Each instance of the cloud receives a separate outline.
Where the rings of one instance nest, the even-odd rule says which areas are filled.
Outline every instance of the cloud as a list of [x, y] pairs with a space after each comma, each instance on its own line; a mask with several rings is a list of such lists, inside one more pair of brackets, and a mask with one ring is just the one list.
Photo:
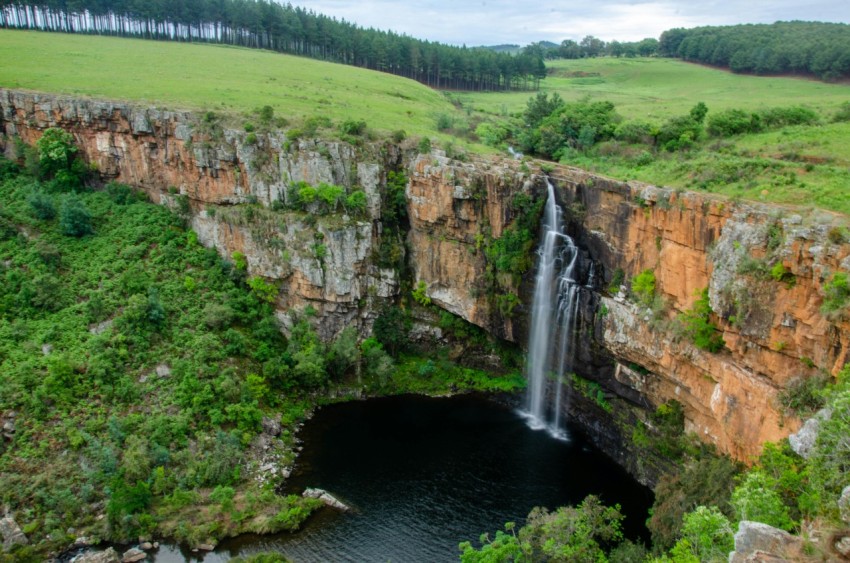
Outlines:
[[850, 22], [850, 3], [845, 0], [814, 0], [804, 3], [794, 0], [705, 0], [699, 3], [688, 0], [597, 0], [593, 3], [545, 0], [533, 3], [503, 0], [430, 0], [401, 2], [386, 0], [295, 0], [296, 5], [367, 27], [391, 30], [419, 38], [459, 45], [489, 45], [505, 43], [527, 44], [534, 41], [546, 40], [558, 42], [564, 39], [578, 40], [589, 34], [607, 40], [633, 41], [648, 37], [658, 37], [662, 31], [675, 27], [693, 27], [703, 25], [726, 25], [740, 23], [770, 23], [780, 20], [806, 20]]

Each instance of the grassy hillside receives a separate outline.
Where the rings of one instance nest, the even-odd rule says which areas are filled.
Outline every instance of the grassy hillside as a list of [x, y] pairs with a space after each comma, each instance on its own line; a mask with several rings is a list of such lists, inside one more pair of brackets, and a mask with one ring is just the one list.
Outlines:
[[[582, 103], [587, 111], [594, 113], [588, 104], [606, 101], [614, 105], [613, 113], [592, 125], [597, 137], [589, 144], [574, 137], [581, 127], [552, 119], [546, 127], [564, 132], [574, 128], [573, 139], [550, 141], [546, 150], [538, 150], [533, 153], [621, 179], [632, 179], [671, 187], [704, 190], [733, 197], [797, 206], [813, 206], [850, 215], [850, 124], [848, 120], [849, 86], [795, 78], [746, 76], [670, 59], [643, 58], [635, 59], [599, 58], [550, 62], [553, 74], [544, 81], [543, 93], [556, 94], [570, 104]], [[455, 94], [455, 98], [474, 116], [486, 116], [503, 135], [494, 140], [532, 151], [522, 138], [529, 124], [519, 117], [526, 109], [529, 97], [516, 94]], [[715, 116], [730, 109], [765, 116], [778, 109], [782, 112], [795, 105], [814, 112], [814, 119], [802, 124], [763, 124], [753, 132], [712, 134], [710, 124]], [[685, 148], [672, 149], [663, 147], [664, 129], [681, 128], [674, 120], [687, 118], [689, 110], [702, 101], [708, 110], [704, 123], [695, 128]], [[628, 126], [643, 133], [628, 135]]]
[[[565, 100], [577, 100], [584, 96], [612, 101], [624, 117], [657, 120], [684, 113], [701, 100], [714, 111], [735, 107], [750, 110], [781, 105], [802, 104], [819, 111], [833, 112], [842, 102], [850, 100], [850, 86], [839, 84], [830, 84], [798, 78], [748, 76], [672, 59], [654, 58], [637, 58], [629, 59], [604, 57], [588, 59], [547, 61], [551, 74], [541, 84], [541, 92], [556, 92]], [[519, 93], [492, 93], [470, 94], [458, 94], [465, 106], [496, 115], [523, 111], [529, 95]]]
[[167, 106], [172, 108], [203, 109], [240, 113], [268, 105], [288, 119], [318, 115], [328, 117], [337, 122], [347, 119], [364, 119], [371, 128], [388, 131], [403, 129], [410, 134], [425, 135], [434, 134], [434, 114], [457, 112], [443, 95], [414, 81], [378, 72], [265, 51], [216, 45], [187, 44], [94, 36], [0, 30], [0, 86], [4, 87], [126, 100]]

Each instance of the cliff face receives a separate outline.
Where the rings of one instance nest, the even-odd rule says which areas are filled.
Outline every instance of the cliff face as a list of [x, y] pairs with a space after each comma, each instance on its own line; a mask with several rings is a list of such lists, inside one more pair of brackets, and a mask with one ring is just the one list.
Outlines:
[[[625, 300], [603, 296], [600, 307], [608, 313], [598, 317], [595, 334], [600, 344], [618, 361], [613, 378], [657, 404], [661, 399], [676, 399], [686, 407], [686, 427], [739, 459], [747, 460], [758, 454], [762, 442], [781, 439], [799, 426], [799, 420], [783, 416], [776, 397], [793, 379], [815, 375], [820, 369], [835, 374], [848, 360], [850, 326], [846, 319], [830, 319], [820, 313], [824, 285], [835, 271], [848, 271], [850, 246], [828, 242], [829, 217], [806, 221], [799, 215], [756, 205], [736, 205], [699, 195], [588, 177], [584, 172], [568, 169], [557, 174], [566, 201], [585, 210], [579, 237], [608, 270], [622, 269], [628, 278], [648, 269], [655, 273], [657, 290], [663, 298], [662, 311], [654, 313]], [[722, 332], [726, 348], [716, 354], [700, 349], [686, 336], [676, 316], [691, 309], [701, 289], [707, 289], [714, 322]], [[624, 369], [624, 364], [638, 364], [643, 370]], [[783, 265], [770, 273], [772, 263]]]
[[[202, 242], [228, 257], [238, 251], [246, 255], [249, 274], [276, 281], [281, 287], [277, 302], [283, 327], [290, 323], [289, 311], [314, 307], [323, 337], [329, 338], [351, 323], [366, 331], [383, 303], [398, 296], [400, 281], [397, 269], [379, 267], [382, 238], [382, 199], [390, 170], [407, 173], [407, 260], [415, 284], [422, 285], [433, 303], [503, 338], [524, 344], [532, 274], [511, 277], [495, 272], [484, 249], [516, 223], [515, 195], [545, 197], [545, 178], [512, 159], [476, 158], [466, 162], [449, 159], [440, 150], [423, 156], [390, 144], [355, 147], [336, 141], [288, 141], [280, 131], [260, 132], [255, 139], [208, 116], [135, 108], [127, 105], [0, 91], [1, 147], [13, 156], [15, 136], [32, 145], [47, 127], [61, 127], [73, 133], [84, 158], [95, 165], [101, 176], [145, 189], [154, 201], [178, 207], [182, 197], [189, 205], [189, 220]], [[757, 454], [763, 441], [779, 439], [798, 428], [799, 420], [782, 416], [775, 397], [791, 380], [825, 370], [834, 374], [849, 358], [850, 322], [820, 314], [825, 286], [835, 271], [850, 271], [850, 245], [828, 242], [829, 216], [804, 217], [756, 205], [733, 204], [699, 195], [613, 181], [565, 166], [556, 166], [551, 176], [584, 259], [595, 274], [582, 299], [582, 344], [575, 370], [601, 384], [622, 411], [607, 428], [583, 406], [576, 415], [587, 427], [594, 427], [605, 447], [628, 465], [629, 425], [663, 402], [676, 398], [684, 407], [687, 429], [744, 461]], [[288, 186], [301, 180], [313, 185], [325, 182], [365, 191], [368, 210], [358, 216], [287, 210]], [[676, 316], [692, 307], [699, 291], [705, 288], [727, 348], [715, 354], [699, 349], [684, 334]], [[609, 282], [620, 275], [626, 281], [646, 269], [653, 270], [660, 299], [652, 312], [619, 295]], [[507, 292], [519, 295], [517, 307], [498, 307], [499, 296]], [[778, 277], [769, 270], [777, 262], [785, 268]]]

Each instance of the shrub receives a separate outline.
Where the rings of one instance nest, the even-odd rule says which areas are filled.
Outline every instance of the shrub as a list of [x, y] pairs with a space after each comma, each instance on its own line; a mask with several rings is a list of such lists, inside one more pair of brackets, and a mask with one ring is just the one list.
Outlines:
[[[683, 515], [682, 538], [677, 546], [679, 550], [674, 547], [672, 551], [689, 551], [700, 561], [726, 561], [729, 553], [734, 550], [734, 541], [732, 525], [729, 519], [715, 507], [698, 506], [695, 510]], [[686, 546], [681, 542], [687, 542]]]
[[219, 329], [229, 325], [233, 321], [235, 314], [231, 307], [227, 305], [213, 302], [206, 305], [203, 311], [203, 320], [206, 326], [213, 329]]
[[497, 146], [504, 142], [511, 132], [505, 127], [496, 123], [486, 122], [482, 122], [475, 128], [475, 133], [484, 144], [490, 146]]
[[273, 303], [276, 299], [279, 291], [277, 286], [272, 283], [266, 282], [261, 276], [254, 276], [248, 280], [248, 285], [256, 296], [262, 301]]
[[850, 102], [843, 102], [839, 107], [839, 108], [833, 116], [832, 118], [832, 122], [846, 122], [850, 121]]
[[316, 189], [316, 196], [318, 200], [324, 204], [325, 210], [327, 212], [335, 212], [338, 204], [345, 194], [345, 189], [339, 186], [322, 182]]
[[269, 124], [273, 120], [274, 116], [274, 109], [271, 105], [266, 105], [258, 110], [258, 116], [261, 122], [265, 124]]
[[248, 265], [246, 256], [242, 252], [238, 251], [234, 251], [231, 255], [232, 260], [234, 268], [238, 271], [245, 271]]
[[366, 131], [367, 125], [364, 120], [354, 120], [350, 119], [342, 122], [339, 127], [340, 131], [344, 134], [349, 135], [353, 135], [357, 136], [361, 135]]
[[447, 131], [451, 129], [454, 125], [455, 121], [453, 116], [449, 114], [445, 113], [439, 113], [434, 117], [435, 121], [435, 126], [438, 131]]
[[93, 232], [91, 221], [91, 215], [83, 202], [75, 196], [69, 196], [64, 199], [60, 209], [59, 220], [60, 231], [67, 236], [80, 237]]
[[[832, 417], [821, 422], [816, 443], [809, 460], [811, 494], [820, 513], [825, 514], [829, 519], [838, 520], [837, 502], [844, 488], [850, 485], [850, 429], [850, 389], [846, 387], [835, 395], [828, 405], [832, 412]], [[850, 374], [850, 369], [845, 368], [843, 372], [844, 382]]]
[[850, 297], [850, 283], [848, 280], [848, 275], [844, 272], [838, 272], [833, 275], [831, 280], [823, 286], [824, 296], [824, 300], [821, 309], [822, 312], [826, 314], [834, 313], [840, 310], [846, 306]]
[[831, 227], [827, 233], [827, 237], [830, 242], [834, 244], [843, 244], [847, 239], [845, 229], [838, 227]]
[[136, 202], [146, 202], [148, 199], [145, 193], [134, 189], [129, 186], [115, 182], [109, 182], [106, 186], [106, 193], [112, 201], [118, 205], [129, 205]]
[[620, 124], [614, 131], [614, 138], [627, 143], [636, 144], [645, 144], [649, 145], [653, 144], [655, 131], [653, 126], [647, 122], [637, 121], [629, 121]]
[[430, 154], [432, 150], [431, 139], [424, 137], [419, 140], [418, 146], [418, 152], [424, 154]]
[[406, 139], [407, 135], [406, 131], [402, 130], [395, 130], [394, 132], [393, 130], [391, 137], [394, 142], [399, 143], [400, 143]]
[[707, 288], [699, 292], [699, 297], [691, 309], [683, 313], [682, 317], [688, 334], [695, 346], [713, 353], [721, 351], [725, 345], [722, 335], [714, 324], [710, 322], [710, 316], [712, 312], [710, 305]]
[[59, 128], [48, 128], [36, 143], [39, 154], [41, 171], [47, 175], [52, 176], [58, 172], [64, 170], [70, 170], [77, 149], [74, 145], [74, 138], [72, 134]]
[[748, 520], [760, 522], [789, 531], [793, 526], [787, 507], [783, 502], [776, 490], [776, 482], [758, 469], [748, 472], [744, 480], [733, 492], [731, 502], [734, 507], [739, 520]]
[[728, 109], [711, 115], [708, 120], [707, 132], [712, 136], [717, 137], [728, 137], [740, 134], [754, 132], [760, 130], [760, 123], [757, 117], [749, 113], [739, 109]]
[[257, 144], [258, 140], [257, 134], [253, 132], [249, 132], [245, 138], [245, 143], [252, 146]]
[[600, 561], [605, 559], [603, 548], [618, 543], [622, 538], [621, 523], [624, 517], [620, 511], [620, 506], [607, 507], [595, 496], [589, 495], [576, 507], [562, 507], [553, 512], [538, 508], [533, 509], [529, 515], [527, 523], [519, 532], [519, 538], [522, 544], [530, 545], [536, 555], [532, 560], [585, 561]]
[[655, 295], [656, 283], [656, 278], [654, 273], [651, 269], [646, 269], [639, 274], [632, 280], [631, 287], [632, 294], [636, 299], [638, 303], [644, 306], [650, 306]]
[[702, 125], [689, 116], [681, 116], [668, 119], [659, 129], [656, 138], [658, 146], [668, 151], [685, 150], [691, 148], [696, 141], [701, 137], [703, 129]]
[[770, 274], [773, 279], [778, 282], [783, 282], [792, 287], [796, 281], [795, 275], [787, 270], [781, 262], [777, 262], [770, 270]]
[[812, 125], [819, 122], [819, 115], [813, 110], [800, 106], [770, 108], [759, 112], [762, 121], [766, 127], [775, 128], [791, 125]]
[[803, 416], [814, 413], [825, 404], [825, 391], [831, 380], [831, 376], [824, 374], [818, 374], [811, 377], [799, 377], [791, 380], [786, 387], [777, 397], [784, 410]]
[[431, 304], [431, 300], [427, 293], [427, 287], [426, 283], [422, 280], [420, 280], [417, 285], [412, 292], [412, 296], [415, 302], [423, 306], [427, 306]]
[[367, 207], [368, 202], [366, 194], [361, 190], [357, 190], [348, 195], [345, 200], [345, 207], [350, 213], [358, 215], [364, 213]]
[[34, 217], [40, 220], [52, 220], [56, 215], [56, 208], [52, 197], [41, 190], [34, 190], [27, 198], [27, 202]]
[[715, 505], [727, 516], [731, 515], [731, 507], [728, 503], [734, 484], [734, 478], [740, 468], [729, 458], [715, 455], [709, 452], [702, 452], [700, 456], [687, 462], [682, 470], [662, 477], [656, 489], [655, 501], [647, 525], [652, 535], [653, 545], [663, 549], [672, 547], [681, 534], [685, 514], [700, 505]]

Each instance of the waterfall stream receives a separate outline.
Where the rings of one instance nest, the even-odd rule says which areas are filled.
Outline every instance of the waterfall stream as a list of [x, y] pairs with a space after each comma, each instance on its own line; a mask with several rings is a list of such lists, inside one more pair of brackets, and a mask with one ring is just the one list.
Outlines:
[[[538, 263], [532, 309], [526, 369], [528, 377], [527, 410], [522, 413], [528, 420], [529, 426], [535, 429], [546, 429], [553, 437], [566, 440], [567, 435], [561, 420], [561, 404], [569, 397], [563, 397], [562, 378], [571, 371], [575, 344], [575, 325], [580, 284], [577, 279], [578, 250], [573, 241], [564, 231], [562, 209], [557, 205], [552, 183], [547, 180], [548, 194], [542, 226], [542, 243], [538, 250]], [[547, 398], [554, 394], [551, 406], [547, 405]]]

